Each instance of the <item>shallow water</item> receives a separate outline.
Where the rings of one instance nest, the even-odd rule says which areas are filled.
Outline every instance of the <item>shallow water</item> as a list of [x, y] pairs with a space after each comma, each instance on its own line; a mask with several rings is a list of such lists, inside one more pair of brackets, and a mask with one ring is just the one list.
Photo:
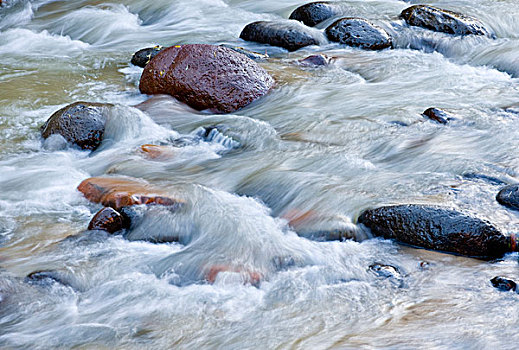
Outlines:
[[[367, 239], [367, 233], [355, 225], [357, 216], [366, 208], [399, 203], [430, 203], [450, 206], [489, 220], [508, 232], [517, 232], [519, 215], [494, 201], [500, 184], [464, 174], [482, 174], [510, 184], [518, 181], [519, 159], [516, 154], [519, 137], [519, 9], [514, 0], [467, 0], [426, 2], [478, 17], [490, 28], [496, 38], [459, 38], [405, 26], [397, 14], [412, 3], [394, 0], [342, 1], [355, 14], [372, 20], [392, 33], [397, 48], [376, 53], [330, 44], [291, 52], [238, 39], [242, 27], [255, 20], [286, 18], [302, 1], [205, 0], [43, 1], [11, 1], [0, 10], [0, 297], [0, 348], [122, 348], [126, 349], [197, 348], [515, 348], [517, 341], [519, 295], [496, 291], [488, 281], [498, 274], [518, 280], [517, 254], [509, 254], [501, 261], [487, 262], [401, 246], [387, 240]], [[131, 54], [142, 47], [186, 43], [231, 44], [270, 54], [271, 60], [261, 63], [278, 81], [274, 91], [235, 114], [215, 115], [195, 111], [167, 96], [147, 97], [137, 91], [141, 69], [129, 65]], [[130, 233], [135, 237], [182, 233], [181, 243], [155, 244], [85, 231], [90, 219], [101, 206], [89, 203], [75, 188], [85, 178], [104, 174], [134, 176], [169, 190], [189, 204], [176, 213], [158, 207], [144, 211], [142, 221]], [[79, 100], [115, 103], [101, 149], [91, 153], [40, 139], [39, 127], [60, 107]], [[262, 283], [250, 285], [244, 272], [219, 273], [213, 285], [203, 281], [210, 267], [224, 265], [259, 273]], [[446, 127], [424, 119], [420, 113], [432, 106], [449, 109], [457, 118]], [[138, 150], [142, 144], [169, 144], [175, 152], [171, 159], [151, 160]], [[330, 67], [310, 68], [297, 65], [297, 60], [319, 51], [336, 58]], [[25, 275], [38, 270], [52, 270], [64, 284], [37, 285], [24, 282]], [[397, 266], [401, 275], [384, 279], [368, 269], [373, 262]], [[333, 229], [353, 240], [326, 242], [310, 238]], [[201, 127], [216, 125], [219, 131], [204, 139], [200, 137]]]

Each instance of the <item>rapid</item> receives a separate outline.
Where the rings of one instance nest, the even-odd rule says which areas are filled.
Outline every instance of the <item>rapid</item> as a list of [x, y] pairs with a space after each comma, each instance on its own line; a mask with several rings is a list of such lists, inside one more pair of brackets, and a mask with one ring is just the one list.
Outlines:
[[[518, 232], [519, 214], [498, 204], [494, 198], [503, 184], [516, 183], [519, 173], [519, 57], [519, 7], [516, 0], [432, 0], [425, 3], [477, 17], [494, 33], [492, 37], [458, 37], [407, 26], [397, 15], [416, 1], [376, 0], [341, 1], [354, 15], [369, 19], [392, 34], [394, 50], [366, 51], [334, 43], [306, 47], [295, 52], [239, 39], [240, 31], [251, 21], [287, 18], [292, 10], [308, 1], [240, 0], [130, 0], [98, 1], [8, 0], [0, 12], [0, 349], [75, 348], [79, 349], [264, 348], [272, 349], [443, 348], [515, 348], [519, 340], [519, 294], [496, 291], [488, 281], [497, 274], [519, 279], [518, 252], [490, 262], [399, 245], [392, 241], [372, 237], [355, 223], [362, 210], [388, 204], [424, 203], [447, 205], [492, 221], [505, 232]], [[228, 44], [267, 54], [271, 59], [260, 63], [277, 81], [272, 92], [235, 113], [218, 115], [194, 110], [169, 96], [140, 95], [138, 85], [142, 69], [129, 64], [134, 51], [159, 44], [165, 46], [189, 43]], [[102, 206], [88, 202], [76, 188], [87, 177], [103, 175], [131, 176], [173, 192], [190, 204], [175, 212], [161, 207], [137, 208], [143, 218], [130, 234], [136, 240], [86, 230], [90, 219]], [[77, 101], [114, 103], [101, 147], [90, 153], [52, 139], [42, 141], [40, 127], [56, 109]], [[448, 109], [457, 117], [448, 125], [435, 124], [420, 114], [432, 106]], [[317, 52], [336, 57], [330, 67], [301, 67], [296, 61]], [[139, 149], [143, 144], [170, 145], [175, 153], [166, 159], [150, 159]], [[32, 284], [24, 278], [34, 271], [52, 271], [62, 283]], [[182, 238], [176, 243], [151, 243], [137, 238], [166, 235], [175, 230]], [[219, 274], [211, 284], [204, 277], [211, 266], [240, 266]], [[392, 265], [398, 271], [388, 277], [369, 268], [374, 264]], [[325, 241], [322, 232], [339, 232], [343, 240]], [[253, 271], [262, 281], [251, 281], [243, 271]], [[207, 136], [203, 127], [216, 127]]]

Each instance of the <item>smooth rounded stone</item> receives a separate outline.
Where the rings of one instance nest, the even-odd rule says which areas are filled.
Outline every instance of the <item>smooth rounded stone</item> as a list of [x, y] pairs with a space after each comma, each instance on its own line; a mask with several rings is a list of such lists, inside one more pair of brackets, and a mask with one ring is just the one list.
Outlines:
[[319, 45], [320, 44], [318, 36], [309, 28], [295, 21], [258, 21], [249, 24], [243, 29], [239, 37], [244, 40], [267, 44], [284, 48], [290, 51], [294, 51], [306, 46], [315, 45]]
[[46, 139], [53, 134], [58, 134], [64, 137], [67, 141], [76, 145], [85, 150], [95, 150], [101, 143], [103, 138], [107, 116], [107, 111], [114, 105], [101, 103], [81, 102], [76, 102], [65, 107], [55, 112], [46, 122], [41, 129], [41, 136]]
[[91, 202], [98, 203], [112, 208], [119, 212], [122, 207], [136, 205], [161, 205], [176, 208], [183, 204], [183, 200], [172, 198], [167, 191], [152, 186], [142, 181], [126, 178], [98, 177], [94, 177], [83, 180], [77, 189]]
[[490, 281], [493, 286], [494, 287], [502, 291], [518, 291], [517, 288], [517, 284], [513, 281], [504, 277], [498, 276], [497, 276], [490, 280]]
[[349, 46], [372, 50], [380, 50], [392, 47], [392, 40], [389, 34], [382, 28], [373, 24], [366, 20], [361, 18], [343, 18], [336, 21], [326, 28], [325, 32], [330, 41], [338, 42]]
[[289, 19], [296, 20], [302, 22], [306, 25], [312, 27], [325, 20], [338, 15], [341, 14], [340, 8], [337, 4], [330, 2], [320, 1], [306, 4], [299, 7], [294, 10], [289, 17]]
[[105, 231], [109, 233], [113, 233], [122, 230], [127, 227], [125, 218], [118, 212], [112, 208], [106, 207], [96, 213], [90, 222], [88, 226], [88, 230], [101, 230]]
[[257, 61], [261, 61], [269, 59], [269, 55], [265, 53], [265, 54], [260, 53], [243, 48], [225, 44], [221, 44], [220, 46], [225, 47], [242, 54], [253, 60]]
[[455, 12], [426, 5], [414, 5], [402, 11], [400, 17], [406, 21], [410, 26], [418, 26], [438, 32], [442, 32], [457, 35], [488, 35], [489, 32], [480, 21], [475, 18]]
[[437, 108], [429, 108], [423, 112], [423, 116], [431, 120], [441, 124], [446, 124], [450, 121], [454, 119], [454, 118], [449, 115], [449, 113], [441, 109]]
[[255, 62], [247, 57], [228, 48], [219, 46], [202, 44], [194, 44], [171, 47], [164, 49], [151, 60], [143, 71], [139, 86], [141, 92], [147, 94], [168, 94], [198, 110], [210, 110], [217, 113], [230, 113], [242, 108], [264, 95], [274, 86], [274, 80], [266, 71]]
[[148, 64], [150, 60], [158, 54], [163, 48], [162, 46], [157, 45], [157, 46], [149, 48], [145, 48], [138, 51], [132, 56], [131, 61], [132, 64], [143, 68]]
[[317, 55], [312, 55], [305, 58], [299, 61], [300, 64], [306, 66], [326, 66], [330, 64], [331, 60], [331, 58], [323, 54], [319, 54]]
[[159, 145], [145, 144], [140, 147], [142, 152], [147, 158], [155, 160], [168, 160], [174, 158], [177, 153], [177, 148], [170, 146], [163, 145]]
[[519, 184], [514, 184], [503, 187], [498, 193], [496, 198], [499, 203], [507, 207], [515, 210], [519, 210]]
[[485, 258], [493, 258], [502, 257], [505, 253], [515, 251], [515, 236], [509, 237], [504, 235], [494, 226], [488, 222], [475, 217], [466, 215], [455, 210], [441, 207], [411, 204], [381, 207], [364, 211], [358, 219], [358, 223], [364, 225], [370, 229], [373, 235], [395, 240], [402, 243], [414, 246], [438, 251], [449, 252], [470, 257]]

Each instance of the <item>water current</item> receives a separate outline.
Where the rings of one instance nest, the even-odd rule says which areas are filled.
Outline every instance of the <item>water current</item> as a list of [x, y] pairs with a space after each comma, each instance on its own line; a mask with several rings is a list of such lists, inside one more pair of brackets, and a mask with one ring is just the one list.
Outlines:
[[[79, 349], [262, 348], [283, 349], [430, 348], [516, 348], [519, 341], [519, 294], [496, 291], [488, 281], [497, 274], [519, 279], [518, 253], [490, 262], [402, 246], [388, 240], [372, 239], [356, 225], [357, 216], [365, 209], [387, 204], [424, 203], [447, 205], [489, 220], [507, 232], [518, 232], [519, 215], [499, 205], [494, 198], [503, 183], [517, 183], [519, 163], [519, 7], [516, 0], [441, 0], [424, 2], [477, 17], [493, 31], [494, 37], [458, 37], [407, 26], [397, 15], [415, 1], [379, 0], [341, 1], [354, 16], [364, 17], [385, 28], [394, 37], [395, 49], [371, 52], [331, 43], [292, 51], [239, 40], [241, 29], [251, 21], [283, 19], [306, 1], [284, 0], [126, 0], [100, 1], [6, 0], [0, 11], [0, 349], [75, 348]], [[137, 86], [142, 69], [129, 64], [132, 53], [144, 47], [189, 43], [228, 44], [270, 54], [270, 60], [260, 63], [277, 81], [271, 93], [236, 113], [220, 115], [196, 111], [170, 97], [141, 95]], [[190, 204], [177, 213], [158, 207], [148, 210], [132, 235], [140, 237], [178, 231], [184, 235], [180, 242], [157, 244], [85, 231], [91, 216], [102, 207], [87, 201], [76, 189], [81, 180], [100, 175], [132, 176], [170, 190]], [[57, 142], [42, 142], [39, 128], [55, 110], [77, 101], [116, 103], [110, 116], [103, 145], [92, 154]], [[242, 272], [221, 272], [212, 284], [203, 279], [208, 266], [237, 266], [262, 276], [259, 283], [249, 283]], [[142, 144], [172, 145], [174, 156], [159, 160], [148, 159], [139, 149]], [[429, 121], [420, 114], [432, 106], [448, 109], [456, 118], [446, 126]], [[336, 57], [330, 67], [302, 67], [296, 61], [316, 52]], [[66, 283], [30, 284], [23, 277], [40, 270], [52, 270]], [[388, 279], [368, 269], [375, 263], [395, 266], [401, 273]], [[319, 239], [319, 233], [338, 229], [346, 239], [328, 242]], [[201, 139], [201, 128], [216, 125], [219, 130]]]

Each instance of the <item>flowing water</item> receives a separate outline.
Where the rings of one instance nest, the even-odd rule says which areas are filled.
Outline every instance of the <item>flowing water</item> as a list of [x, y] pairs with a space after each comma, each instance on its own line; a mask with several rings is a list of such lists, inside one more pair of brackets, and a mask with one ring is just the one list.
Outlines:
[[[237, 39], [242, 28], [252, 21], [284, 18], [305, 1], [206, 0], [6, 1], [0, 11], [0, 349], [76, 348], [80, 349], [259, 348], [473, 348], [515, 348], [519, 340], [519, 294], [496, 291], [488, 280], [497, 275], [519, 279], [518, 254], [510, 254], [498, 261], [488, 262], [401, 246], [387, 240], [371, 239], [354, 223], [362, 210], [387, 204], [424, 203], [447, 205], [492, 221], [506, 232], [517, 232], [519, 215], [500, 206], [494, 198], [503, 183], [515, 183], [519, 174], [519, 11], [516, 0], [440, 0], [426, 2], [478, 17], [493, 31], [494, 37], [455, 37], [406, 26], [397, 15], [415, 1], [379, 0], [342, 1], [352, 15], [367, 18], [387, 29], [394, 38], [396, 48], [375, 53], [327, 43], [293, 52]], [[277, 79], [275, 90], [237, 113], [222, 115], [197, 112], [167, 96], [150, 97], [139, 94], [138, 81], [142, 70], [129, 64], [132, 53], [144, 47], [186, 43], [230, 44], [270, 54], [271, 59], [260, 64]], [[155, 244], [85, 231], [91, 216], [102, 207], [85, 200], [75, 187], [85, 178], [99, 175], [134, 176], [175, 193], [189, 204], [176, 213], [157, 207], [142, 210], [142, 221], [130, 234], [138, 238], [181, 232], [180, 243]], [[80, 151], [54, 140], [41, 141], [39, 128], [54, 111], [71, 102], [82, 101], [116, 103], [109, 117], [105, 140], [96, 152]], [[423, 119], [421, 112], [432, 106], [448, 109], [457, 118], [446, 126]], [[331, 66], [318, 68], [298, 66], [297, 60], [320, 51], [336, 58]], [[142, 144], [171, 145], [174, 155], [165, 159], [148, 159], [139, 149]], [[23, 277], [36, 270], [50, 270], [64, 283], [30, 284]], [[387, 278], [368, 269], [374, 262], [395, 266], [400, 273]], [[220, 272], [212, 285], [204, 277], [212, 266], [229, 266], [237, 272]], [[348, 240], [323, 242], [319, 232], [340, 232]], [[248, 283], [245, 270], [262, 277], [260, 283]], [[202, 127], [218, 126], [204, 139]]]

